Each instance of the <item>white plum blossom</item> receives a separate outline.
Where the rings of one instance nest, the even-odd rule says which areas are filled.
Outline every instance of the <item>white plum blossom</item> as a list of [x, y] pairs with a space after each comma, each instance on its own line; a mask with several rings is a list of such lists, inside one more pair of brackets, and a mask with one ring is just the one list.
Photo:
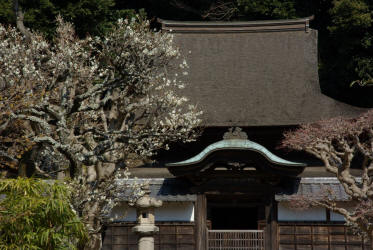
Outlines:
[[[70, 172], [73, 178], [72, 184], [75, 188], [73, 207], [85, 222], [91, 234], [91, 244], [99, 244], [102, 220], [108, 212], [117, 202], [113, 194], [122, 190], [116, 183], [115, 179], [128, 177], [128, 171], [124, 168], [131, 159], [143, 159], [152, 155], [161, 148], [168, 148], [168, 143], [175, 141], [189, 142], [197, 137], [196, 129], [200, 124], [200, 111], [185, 98], [176, 94], [175, 89], [184, 88], [184, 83], [175, 75], [171, 76], [166, 72], [180, 72], [185, 75], [187, 64], [185, 60], [178, 66], [181, 56], [179, 50], [173, 44], [172, 34], [150, 31], [149, 22], [135, 19], [131, 21], [120, 19], [113, 31], [103, 38], [96, 37], [79, 40], [76, 36], [72, 25], [59, 18], [55, 41], [51, 44], [40, 35], [32, 32], [30, 42], [13, 28], [0, 25], [0, 155], [1, 162], [11, 161], [13, 165], [19, 165], [27, 150], [34, 155], [45, 154], [34, 159], [49, 159], [60, 167], [54, 172]], [[33, 164], [38, 173], [50, 177], [51, 173], [43, 168], [43, 161], [36, 160]], [[15, 141], [6, 137], [12, 129], [17, 131], [12, 135], [20, 135]]]

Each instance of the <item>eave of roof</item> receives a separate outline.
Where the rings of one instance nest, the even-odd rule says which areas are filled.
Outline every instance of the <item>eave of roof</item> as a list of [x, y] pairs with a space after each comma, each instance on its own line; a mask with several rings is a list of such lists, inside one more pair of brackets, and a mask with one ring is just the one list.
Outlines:
[[230, 150], [239, 150], [243, 151], [246, 150], [253, 151], [259, 153], [265, 157], [268, 161], [274, 164], [279, 165], [297, 167], [305, 167], [307, 164], [289, 161], [288, 161], [277, 156], [272, 153], [260, 144], [254, 142], [249, 140], [239, 139], [231, 139], [227, 140], [222, 140], [214, 143], [205, 148], [205, 149], [195, 156], [189, 159], [179, 162], [166, 164], [167, 167], [180, 166], [184, 166], [197, 164], [203, 161], [206, 157], [212, 153], [217, 151]]
[[[300, 182], [295, 186], [293, 190], [287, 193], [279, 193], [275, 195], [275, 200], [280, 202], [284, 202], [291, 201], [293, 195], [302, 196], [306, 197], [311, 196], [317, 199], [323, 199], [325, 194], [325, 190], [330, 190], [332, 193], [331, 197], [335, 201], [350, 201], [350, 196], [346, 194], [346, 193], [342, 185], [336, 177], [315, 177], [313, 178], [301, 178]], [[356, 179], [359, 181], [359, 178]]]
[[[121, 184], [126, 185], [130, 185], [134, 183], [140, 184], [144, 183], [148, 183], [151, 192], [149, 196], [168, 202], [188, 202], [195, 201], [197, 196], [191, 192], [187, 183], [181, 180], [177, 180], [172, 178], [171, 179], [167, 178], [141, 178], [137, 179], [118, 180]], [[116, 194], [118, 199], [121, 201], [127, 201], [131, 193], [128, 188], [125, 193]]]
[[313, 20], [314, 16], [313, 16], [303, 18], [283, 20], [268, 20], [256, 21], [234, 22], [217, 22], [207, 21], [203, 22], [199, 21], [177, 21], [158, 19], [158, 22], [162, 24], [162, 30], [172, 32], [182, 33], [195, 32], [213, 33], [220, 32], [250, 32], [273, 31], [280, 31], [299, 30], [303, 30], [308, 31], [309, 25], [309, 21]]

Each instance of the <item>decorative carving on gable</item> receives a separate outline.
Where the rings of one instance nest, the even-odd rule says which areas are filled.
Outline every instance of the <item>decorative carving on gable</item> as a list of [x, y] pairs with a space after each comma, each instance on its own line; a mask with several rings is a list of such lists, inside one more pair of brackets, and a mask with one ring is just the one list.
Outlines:
[[228, 129], [228, 132], [224, 133], [223, 138], [224, 140], [237, 139], [247, 140], [248, 138], [247, 134], [239, 127], [232, 127]]

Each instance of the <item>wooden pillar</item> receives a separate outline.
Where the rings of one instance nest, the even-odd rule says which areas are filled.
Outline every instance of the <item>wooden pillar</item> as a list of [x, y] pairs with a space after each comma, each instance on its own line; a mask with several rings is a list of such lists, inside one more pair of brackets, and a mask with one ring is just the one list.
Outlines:
[[274, 200], [272, 200], [272, 212], [271, 229], [271, 233], [272, 249], [278, 250], [278, 217], [277, 219], [278, 214], [278, 210], [277, 202]]
[[277, 235], [277, 205], [276, 201], [272, 200], [270, 202], [266, 204], [265, 209], [266, 222], [265, 239], [265, 249], [268, 250], [277, 250], [278, 248]]
[[272, 250], [271, 237], [271, 204], [269, 204], [267, 203], [265, 207], [265, 219], [266, 223], [265, 232], [265, 249], [268, 250]]
[[208, 248], [206, 247], [207, 241], [207, 226], [206, 222], [207, 218], [207, 205], [206, 196], [203, 194], [199, 194], [198, 193], [197, 198], [195, 205], [195, 221], [196, 225], [195, 229], [196, 247], [197, 250], [205, 250]]

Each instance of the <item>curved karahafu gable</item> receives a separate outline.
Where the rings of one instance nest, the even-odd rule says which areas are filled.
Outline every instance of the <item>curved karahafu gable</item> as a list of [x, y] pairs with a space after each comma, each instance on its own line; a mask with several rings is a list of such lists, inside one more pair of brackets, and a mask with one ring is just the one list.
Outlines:
[[207, 126], [260, 126], [293, 125], [321, 120], [343, 115], [352, 117], [358, 114], [363, 110], [336, 101], [322, 94], [318, 83], [317, 40], [317, 31], [310, 29], [308, 25], [310, 18], [305, 19], [244, 22], [184, 22], [160, 20], [163, 31], [173, 33], [175, 43], [182, 51], [189, 66], [188, 73], [184, 80], [187, 84], [181, 94], [185, 95], [204, 112], [204, 121]]
[[[228, 174], [227, 170], [234, 173], [242, 174], [242, 178], [246, 174], [256, 174], [260, 173], [265, 174], [277, 174], [285, 176], [295, 176], [301, 173], [306, 165], [302, 163], [288, 161], [275, 155], [261, 145], [252, 141], [246, 139], [230, 138], [224, 138], [226, 139], [214, 143], [205, 148], [205, 149], [195, 156], [184, 161], [174, 163], [170, 163], [166, 165], [171, 173], [177, 176], [193, 176], [209, 173], [223, 171]], [[238, 131], [236, 135], [242, 132]]]
[[305, 164], [301, 163], [288, 161], [277, 156], [272, 153], [260, 144], [254, 142], [249, 140], [235, 139], [231, 139], [227, 140], [222, 140], [214, 143], [210, 145], [197, 155], [191, 158], [181, 162], [171, 163], [167, 164], [168, 167], [177, 166], [182, 166], [193, 165], [198, 164], [202, 162], [212, 153], [216, 151], [232, 150], [236, 150], [245, 151], [247, 150], [256, 152], [264, 156], [266, 160], [273, 164], [279, 165], [296, 167], [301, 166], [305, 166]]

